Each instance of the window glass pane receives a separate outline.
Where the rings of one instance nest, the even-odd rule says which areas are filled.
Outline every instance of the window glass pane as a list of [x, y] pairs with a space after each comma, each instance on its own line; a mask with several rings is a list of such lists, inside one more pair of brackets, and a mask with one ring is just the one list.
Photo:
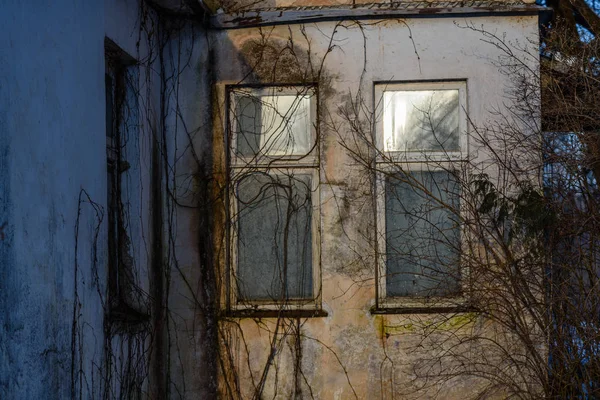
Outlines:
[[384, 91], [384, 99], [383, 132], [384, 140], [384, 151], [459, 151], [459, 90], [431, 90], [429, 91]]
[[245, 156], [252, 156], [258, 154], [260, 146], [260, 137], [261, 133], [260, 122], [260, 102], [258, 98], [244, 95], [236, 98], [236, 109], [234, 117], [234, 122], [237, 127], [236, 132], [238, 132], [237, 137], [237, 150], [240, 155]]
[[238, 251], [237, 274], [238, 292], [240, 300], [268, 300], [307, 299], [313, 296], [312, 280], [311, 175], [277, 176], [260, 173], [247, 174], [239, 182], [237, 188], [238, 218]]
[[386, 226], [386, 296], [416, 296], [420, 297], [447, 296], [460, 293], [460, 232], [458, 220], [459, 206], [459, 188], [455, 177], [447, 171], [414, 171], [405, 176], [386, 178], [385, 206], [386, 210], [385, 222]]
[[253, 157], [259, 155], [282, 156], [305, 155], [312, 149], [310, 99], [310, 95], [282, 95], [252, 96], [248, 94], [238, 94], [236, 98], [236, 108], [234, 118], [237, 135], [237, 150], [239, 155], [245, 157]]

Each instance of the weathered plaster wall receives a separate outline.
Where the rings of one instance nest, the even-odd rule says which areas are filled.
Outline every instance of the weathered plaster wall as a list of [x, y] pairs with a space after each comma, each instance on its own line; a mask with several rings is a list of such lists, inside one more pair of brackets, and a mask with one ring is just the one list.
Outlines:
[[[408, 398], [417, 386], [427, 382], [412, 382], [418, 364], [433, 355], [435, 342], [451, 328], [454, 335], [485, 334], [486, 322], [476, 315], [462, 314], [448, 320], [446, 315], [374, 315], [369, 311], [375, 303], [375, 282], [374, 217], [369, 172], [359, 167], [341, 143], [353, 143], [352, 131], [339, 112], [359, 93], [367, 112], [373, 109], [373, 86], [376, 81], [467, 80], [468, 114], [473, 124], [478, 126], [494, 119], [493, 110], [502, 110], [509, 99], [510, 78], [502, 74], [494, 63], [503, 54], [478, 32], [466, 26], [476, 26], [505, 38], [507, 42], [536, 46], [537, 16], [483, 17], [471, 19], [435, 18], [380, 21], [366, 24], [328, 22], [214, 32], [216, 58], [216, 89], [219, 99], [215, 128], [215, 165], [217, 176], [222, 178], [224, 162], [222, 149], [217, 143], [223, 141], [225, 84], [306, 82], [317, 81], [320, 89], [320, 198], [322, 306], [329, 316], [318, 318], [284, 318], [280, 320], [281, 344], [272, 349], [276, 318], [226, 318], [222, 320], [222, 358], [230, 357], [236, 371], [230, 372], [230, 391], [236, 392], [235, 381], [240, 385], [241, 398], [251, 398], [272, 350], [277, 355], [268, 375], [263, 397], [288, 398], [295, 384], [302, 389], [301, 398], [337, 399], [354, 398]], [[463, 398], [482, 383], [472, 379], [458, 379], [443, 387], [433, 385], [425, 397], [438, 393], [443, 398]], [[428, 335], [417, 327], [439, 324], [439, 333]], [[288, 63], [280, 56], [292, 48], [297, 58]], [[224, 245], [221, 229], [215, 229], [215, 241]], [[486, 154], [474, 148], [474, 156], [485, 162]], [[302, 374], [298, 375], [295, 368], [299, 355]], [[321, 73], [314, 76], [326, 55]], [[536, 59], [530, 59], [531, 66], [535, 68]]]
[[[0, 46], [0, 227], [0, 399], [44, 398], [52, 399], [100, 397], [106, 381], [104, 365], [106, 280], [106, 214], [101, 225], [99, 216], [106, 208], [106, 148], [104, 75], [105, 71], [104, 40], [107, 36], [134, 57], [144, 57], [149, 53], [143, 36], [139, 32], [142, 12], [138, 0], [122, 1], [67, 2], [61, 1], [28, 3], [19, 1], [3, 2], [0, 20], [3, 27]], [[135, 218], [143, 221], [147, 218], [150, 186], [148, 172], [142, 172], [139, 192], [132, 207], [143, 205], [135, 214]], [[148, 171], [149, 141], [140, 140], [137, 169]], [[147, 83], [159, 81], [147, 78], [145, 72], [140, 74], [144, 96], [143, 104], [151, 107], [156, 100], [146, 96]], [[137, 248], [138, 263], [145, 266], [147, 250]], [[142, 286], [148, 288], [148, 277], [141, 276]], [[134, 239], [136, 246], [144, 246], [139, 236]], [[146, 235], [147, 245], [152, 238]]]
[[[8, 204], [1, 217], [7, 224], [1, 247], [9, 251], [10, 256], [1, 260], [2, 333], [1, 394], [1, 398], [65, 398], [70, 396], [71, 382], [71, 328], [75, 298], [75, 224], [78, 212], [79, 189], [86, 188], [92, 199], [102, 202], [105, 198], [103, 73], [104, 69], [103, 45], [104, 35], [102, 2], [76, 6], [61, 1], [35, 7], [20, 2], [3, 5], [3, 33], [0, 46], [2, 57], [0, 67], [2, 78], [0, 104], [4, 118], [2, 134], [9, 146], [3, 165], [8, 165], [8, 170], [2, 170], [3, 182], [9, 186]], [[85, 301], [96, 294], [91, 274], [90, 241], [96, 220], [92, 208], [84, 203], [81, 215], [79, 264], [88, 284], [78, 292], [86, 313], [102, 315], [102, 310], [97, 300]], [[102, 342], [95, 343], [93, 339], [85, 344], [90, 353], [101, 351]], [[102, 319], [98, 317], [97, 322], [91, 321], [93, 330], [102, 333]]]
[[163, 171], [167, 189], [165, 196], [165, 242], [168, 246], [166, 257], [167, 267], [167, 292], [170, 357], [170, 379], [169, 390], [175, 397], [211, 399], [216, 397], [216, 376], [214, 296], [211, 289], [214, 283], [210, 261], [210, 236], [209, 221], [212, 215], [212, 207], [208, 189], [211, 178], [211, 100], [212, 60], [208, 48], [209, 39], [206, 31], [197, 24], [187, 22], [170, 28], [176, 29], [164, 49], [165, 99], [164, 107], [167, 114], [165, 129], [166, 155], [169, 167]]

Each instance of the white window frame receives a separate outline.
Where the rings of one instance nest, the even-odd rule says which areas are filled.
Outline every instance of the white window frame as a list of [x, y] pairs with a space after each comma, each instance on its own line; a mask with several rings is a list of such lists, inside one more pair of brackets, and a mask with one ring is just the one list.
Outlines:
[[[375, 108], [376, 112], [375, 133], [375, 142], [377, 147], [376, 164], [375, 194], [377, 214], [376, 220], [377, 230], [377, 285], [378, 292], [376, 309], [400, 309], [404, 310], [419, 309], [448, 309], [466, 306], [468, 302], [468, 290], [469, 272], [462, 260], [465, 249], [465, 234], [462, 224], [460, 228], [459, 238], [461, 250], [459, 271], [461, 275], [459, 284], [461, 289], [460, 294], [456, 296], [433, 297], [401, 296], [387, 297], [386, 292], [387, 261], [386, 256], [387, 239], [386, 234], [386, 177], [396, 171], [409, 174], [413, 171], [455, 171], [461, 179], [465, 179], [467, 172], [465, 168], [469, 153], [467, 114], [468, 109], [467, 96], [467, 83], [465, 79], [461, 81], [437, 82], [381, 83], [375, 83]], [[383, 114], [383, 95], [385, 91], [436, 90], [446, 90], [455, 89], [459, 91], [459, 151], [448, 152], [440, 151], [384, 151]], [[460, 220], [465, 217], [466, 211], [464, 202], [460, 198]]]
[[[228, 172], [230, 181], [229, 198], [229, 212], [232, 217], [230, 222], [228, 271], [229, 275], [228, 295], [229, 310], [233, 312], [254, 311], [274, 311], [321, 310], [321, 300], [320, 229], [320, 195], [319, 184], [320, 180], [319, 147], [317, 131], [317, 99], [318, 93], [316, 87], [310, 86], [272, 86], [250, 87], [232, 86], [227, 89], [229, 112], [228, 110], [229, 144], [228, 150], [230, 157]], [[271, 300], [243, 300], [239, 298], [237, 281], [238, 235], [237, 223], [238, 203], [235, 193], [239, 180], [247, 174], [254, 172], [265, 173], [271, 176], [307, 175], [311, 176], [311, 230], [312, 298], [288, 299], [283, 301]], [[238, 134], [235, 121], [236, 99], [236, 92], [245, 95], [273, 95], [274, 91], [281, 95], [300, 94], [304, 92], [310, 93], [310, 117], [311, 121], [310, 138], [314, 146], [306, 155], [283, 155], [269, 156], [265, 155], [250, 158], [237, 155], [237, 138]]]
[[[467, 97], [467, 83], [465, 79], [460, 81], [431, 82], [389, 83], [375, 84], [376, 114], [376, 124], [375, 128], [376, 138], [376, 146], [378, 150], [377, 158], [377, 162], [393, 161], [396, 162], [410, 162], [462, 160], [469, 156], [469, 147], [467, 131], [467, 112], [468, 108]], [[459, 150], [446, 152], [442, 151], [394, 151], [384, 152], [383, 117], [384, 104], [383, 97], [384, 92], [393, 91], [434, 91], [437, 90], [459, 90]]]
[[[288, 165], [297, 167], [306, 166], [314, 166], [319, 164], [317, 134], [316, 126], [317, 116], [317, 89], [313, 86], [276, 86], [244, 87], [234, 86], [229, 88], [229, 125], [231, 134], [230, 141], [230, 162], [232, 167], [248, 167], [253, 166], [258, 167], [276, 164]], [[310, 141], [315, 144], [309, 153], [305, 155], [263, 155], [259, 157], [243, 157], [237, 153], [237, 129], [233, 114], [236, 109], [237, 99], [237, 95], [260, 96], [271, 96], [275, 94], [278, 95], [297, 95], [310, 96], [310, 118], [312, 122], [310, 130]]]

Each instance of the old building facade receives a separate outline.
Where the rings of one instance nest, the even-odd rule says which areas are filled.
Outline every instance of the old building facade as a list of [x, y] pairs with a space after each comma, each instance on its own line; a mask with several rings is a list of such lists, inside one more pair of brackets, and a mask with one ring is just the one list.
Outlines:
[[[496, 153], [505, 150], [484, 127], [501, 126], [515, 105], [515, 74], [507, 73], [509, 54], [527, 70], [537, 70], [538, 6], [524, 2], [265, 2], [127, 1], [27, 6], [15, 3], [3, 6], [5, 33], [0, 40], [0, 264], [0, 398], [7, 398], [382, 398], [467, 398], [479, 395], [500, 399], [513, 392], [535, 393], [530, 377], [508, 361], [522, 355], [519, 345], [499, 347], [512, 355], [505, 357], [469, 337], [507, 344], [511, 337], [490, 322], [478, 306], [476, 261], [484, 259], [480, 238], [473, 240], [470, 182], [477, 175], [500, 179]], [[536, 112], [521, 122], [524, 134], [535, 131]]]

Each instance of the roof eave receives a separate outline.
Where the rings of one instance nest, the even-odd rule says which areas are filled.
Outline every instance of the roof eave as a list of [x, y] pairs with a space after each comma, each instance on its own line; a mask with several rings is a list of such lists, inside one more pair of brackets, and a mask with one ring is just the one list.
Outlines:
[[256, 10], [232, 14], [218, 14], [211, 16], [210, 27], [214, 29], [236, 29], [265, 26], [299, 24], [327, 21], [346, 20], [373, 20], [407, 18], [423, 18], [442, 17], [506, 15], [536, 15], [551, 9], [533, 4], [521, 3], [479, 2], [471, 5], [455, 6], [455, 2], [407, 2], [385, 7], [377, 6], [342, 7], [310, 7]]

